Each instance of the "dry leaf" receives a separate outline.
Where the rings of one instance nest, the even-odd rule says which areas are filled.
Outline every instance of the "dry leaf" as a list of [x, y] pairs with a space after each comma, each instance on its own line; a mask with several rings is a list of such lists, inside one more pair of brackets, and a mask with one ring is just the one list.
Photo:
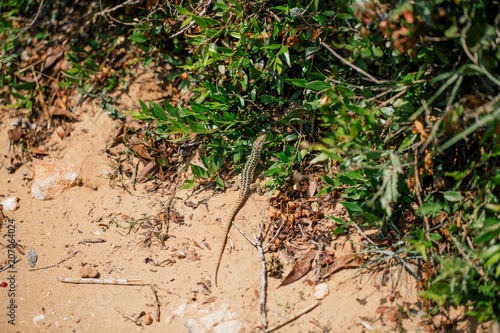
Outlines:
[[361, 258], [357, 257], [353, 254], [351, 254], [340, 258], [331, 266], [330, 270], [330, 274], [332, 274], [342, 269], [349, 268], [356, 268], [360, 267], [364, 264], [363, 263]]
[[58, 107], [52, 106], [51, 108], [50, 106], [49, 113], [53, 116], [64, 116], [72, 120], [76, 121], [80, 121], [80, 118], [68, 111]]
[[141, 157], [146, 160], [152, 160], [152, 158], [146, 150], [144, 144], [136, 144], [131, 147], [133, 151], [139, 155]]
[[41, 150], [37, 148], [30, 145], [28, 145], [28, 150], [34, 153], [34, 154], [43, 155], [48, 155], [48, 153]]
[[145, 182], [148, 178], [146, 176], [147, 174], [155, 172], [158, 167], [158, 163], [157, 165], [154, 160], [152, 161], [150, 161], [144, 168], [137, 177], [137, 181], [140, 183], [141, 183]]
[[425, 169], [429, 175], [433, 175], [434, 174], [433, 170], [433, 166], [432, 153], [430, 150], [426, 150], [424, 159]]
[[[420, 133], [421, 137], [421, 141], [424, 142], [426, 139], [428, 135], [424, 128], [423, 124], [420, 121], [416, 120], [415, 119], [414, 125], [417, 132]], [[413, 132], [415, 132], [414, 130]]]
[[315, 194], [317, 189], [317, 183], [315, 181], [311, 181], [309, 185], [309, 195], [310, 197], [314, 197]]
[[307, 274], [311, 268], [311, 264], [314, 259], [316, 255], [316, 249], [311, 249], [303, 258], [296, 262], [292, 269], [292, 270], [278, 287], [285, 286], [294, 282], [298, 280]]
[[217, 298], [216, 296], [213, 296], [206, 299], [206, 300], [201, 303], [203, 304], [207, 304], [215, 302]]
[[19, 123], [15, 128], [8, 131], [8, 136], [9, 140], [15, 141], [19, 141], [22, 135], [22, 131], [21, 122], [19, 122]]

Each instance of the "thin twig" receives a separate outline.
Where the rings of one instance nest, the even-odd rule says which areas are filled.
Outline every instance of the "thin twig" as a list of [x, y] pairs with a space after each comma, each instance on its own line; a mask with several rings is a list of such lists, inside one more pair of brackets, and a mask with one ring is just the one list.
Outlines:
[[95, 22], [95, 19], [99, 16], [103, 16], [109, 13], [117, 10], [123, 7], [130, 5], [134, 5], [139, 3], [143, 1], [139, 0], [127, 0], [127, 1], [109, 9], [96, 13], [93, 18], [93, 22]]
[[[195, 22], [193, 19], [189, 24], [179, 31], [170, 37], [171, 38], [173, 38], [181, 34], [192, 26]], [[198, 14], [196, 15], [199, 17], [203, 16], [206, 12], [208, 8], [211, 4], [214, 1], [212, 0], [208, 0], [205, 5], [202, 11]]]
[[351, 219], [352, 224], [353, 224], [360, 234], [368, 240], [371, 244], [371, 245], [376, 246], [374, 242], [362, 231], [355, 221]]
[[263, 224], [265, 211], [263, 209], [262, 214], [262, 220], [259, 224], [259, 228], [258, 235], [253, 234], [255, 242], [253, 241], [233, 222], [234, 227], [246, 238], [249, 243], [256, 247], [259, 254], [260, 261], [261, 265], [261, 284], [259, 301], [261, 313], [261, 319], [263, 328], [267, 328], [267, 307], [266, 303], [267, 297], [267, 285], [266, 262], [264, 252], [271, 244], [273, 240], [277, 237], [285, 221], [283, 219], [280, 226], [269, 242], [264, 246], [262, 246], [262, 238]]
[[169, 230], [170, 216], [170, 208], [174, 198], [177, 191], [177, 186], [176, 186], [167, 205], [166, 214], [166, 220], [162, 230], [159, 235], [159, 239], [163, 242], [167, 239]]
[[23, 33], [32, 27], [32, 26], [36, 21], [38, 17], [41, 12], [42, 8], [44, 4], [45, 0], [42, 0], [39, 5], [37, 12], [33, 20], [25, 27], [20, 30], [16, 37], [16, 39]]
[[98, 243], [105, 243], [106, 241], [107, 240], [100, 238], [96, 238], [98, 239], [84, 239], [78, 242], [78, 244], [82, 244], [91, 243], [93, 244]]
[[393, 96], [389, 99], [380, 104], [378, 107], [380, 107], [380, 108], [385, 106], [392, 102], [394, 100], [398, 98], [404, 94], [406, 93], [408, 88], [405, 88], [405, 89], [401, 91], [395, 95]]
[[155, 318], [158, 323], [160, 320], [160, 305], [158, 301], [158, 297], [155, 289], [152, 283], [150, 283], [150, 286], [152, 291], [154, 304]]
[[317, 263], [316, 277], [314, 281], [319, 282], [321, 278], [321, 255], [323, 251], [323, 242], [320, 238], [318, 242], [313, 242], [317, 247], [318, 248]]
[[118, 285], [141, 286], [145, 286], [149, 284], [143, 283], [140, 279], [105, 279], [83, 278], [67, 278], [59, 277], [59, 281], [64, 283], [83, 284], [91, 284], [114, 285]]
[[320, 44], [324, 47], [337, 58], [345, 64], [362, 74], [370, 81], [375, 82], [373, 83], [380, 84], [386, 83], [389, 81], [381, 80], [377, 79], [362, 69], [346, 60], [337, 53], [329, 46], [325, 43], [324, 42], [320, 42]]
[[258, 237], [254, 236], [256, 246], [259, 254], [261, 266], [261, 284], [259, 301], [260, 305], [261, 315], [261, 319], [263, 328], [267, 328], [267, 310], [266, 306], [267, 292], [267, 280], [266, 267], [266, 263], [264, 255], [264, 252], [261, 241], [262, 237], [262, 229], [264, 218], [265, 211], [263, 209], [262, 214], [262, 219], [259, 225], [259, 230]]
[[278, 235], [281, 229], [285, 222], [285, 220], [282, 220], [282, 222], [280, 226], [274, 235], [268, 243], [263, 249], [265, 250], [271, 245], [274, 240]]
[[278, 329], [297, 319], [303, 315], [317, 307], [320, 303], [318, 300], [317, 302], [307, 308], [303, 310], [293, 317], [290, 318], [276, 325], [266, 329], [261, 333], [268, 333]]
[[136, 324], [136, 325], [141, 326], [142, 326], [142, 323], [138, 320], [134, 318], [131, 316], [129, 316], [123, 313], [123, 311], [122, 311], [117, 307], [114, 308], [126, 319], [130, 320]]
[[51, 117], [49, 113], [43, 97], [43, 96], [35, 71], [33, 67], [31, 67], [33, 77], [35, 81], [37, 90], [38, 92], [39, 101], [43, 111], [44, 111], [45, 116], [48, 123], [47, 126], [48, 129], [50, 129], [51, 123]]
[[77, 250], [69, 256], [63, 259], [56, 264], [51, 265], [37, 268], [29, 269], [29, 271], [35, 271], [49, 268], [58, 267], [59, 265], [67, 260], [71, 259], [73, 257], [78, 253], [82, 251], [78, 250]]

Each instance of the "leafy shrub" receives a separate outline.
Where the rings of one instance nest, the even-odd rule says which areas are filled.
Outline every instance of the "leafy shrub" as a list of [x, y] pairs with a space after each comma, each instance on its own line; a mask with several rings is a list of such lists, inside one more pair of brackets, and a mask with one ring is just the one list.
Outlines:
[[[223, 188], [222, 171], [231, 164], [241, 165], [254, 137], [261, 131], [269, 131], [265, 155], [269, 165], [266, 172], [271, 190], [283, 186], [292, 173], [305, 169], [311, 164], [322, 164], [326, 171], [335, 167], [334, 176], [322, 175], [325, 185], [318, 195], [340, 190], [350, 217], [362, 216], [365, 224], [377, 227], [381, 235], [406, 244], [426, 269], [422, 277], [423, 296], [439, 306], [447, 302], [465, 305], [481, 320], [499, 319], [500, 311], [498, 278], [500, 274], [499, 172], [500, 60], [499, 2], [495, 0], [472, 2], [463, 1], [423, 0], [384, 3], [341, 0], [330, 2], [308, 1], [286, 2], [282, 1], [248, 2], [235, 0], [185, 1], [181, 7], [159, 2], [146, 8], [137, 7], [121, 8], [115, 14], [131, 27], [125, 42], [133, 44], [144, 66], [166, 61], [177, 68], [169, 79], [179, 78], [181, 91], [192, 90], [196, 95], [188, 102], [141, 103], [141, 111], [133, 113], [136, 118], [155, 122], [155, 137], [161, 141], [177, 133], [180, 140], [202, 136], [208, 149], [203, 161], [204, 167], [192, 166], [194, 177], [186, 186], [196, 187], [199, 179], [208, 179]], [[79, 86], [85, 88], [92, 76], [102, 71], [95, 59], [104, 59], [124, 30], [119, 28], [95, 41], [88, 41], [88, 51], [73, 48], [66, 87]], [[110, 76], [101, 84], [110, 89], [116, 86], [118, 78]], [[2, 15], [2, 26], [9, 31], [9, 18], [16, 13]], [[12, 48], [7, 41], [1, 50], [10, 52]]]

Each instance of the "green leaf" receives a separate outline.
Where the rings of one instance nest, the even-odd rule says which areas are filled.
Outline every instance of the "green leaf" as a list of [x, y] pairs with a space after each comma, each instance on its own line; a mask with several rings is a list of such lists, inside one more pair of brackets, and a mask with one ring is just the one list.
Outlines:
[[186, 9], [182, 7], [174, 5], [171, 5], [180, 13], [178, 14], [185, 15], [191, 15], [191, 13]]
[[443, 207], [441, 203], [437, 201], [429, 201], [431, 202], [426, 202], [421, 205], [420, 206], [415, 212], [418, 216], [422, 216], [427, 215], [436, 217], [440, 214]]
[[348, 211], [349, 215], [359, 215], [363, 213], [363, 211], [359, 205], [353, 202], [340, 202], [345, 208]]
[[139, 101], [141, 108], [143, 114], [149, 116], [150, 114], [149, 110], [145, 103], [139, 98]]
[[273, 45], [268, 45], [261, 47], [261, 49], [268, 50], [274, 50], [279, 48], [282, 46], [279, 44], [271, 44]]
[[313, 81], [305, 84], [306, 87], [312, 90], [319, 91], [320, 91], [331, 88], [332, 87], [329, 83], [321, 81]]
[[354, 17], [351, 14], [347, 13], [338, 13], [337, 16], [338, 18], [346, 20], [348, 19], [352, 19]]
[[128, 38], [130, 40], [139, 43], [144, 43], [148, 40], [147, 39], [141, 32], [137, 32]]
[[203, 27], [201, 28], [206, 28], [210, 27], [211, 23], [210, 25], [209, 21], [205, 18], [194, 16], [192, 16], [192, 17], [198, 26]]
[[206, 170], [202, 167], [194, 164], [190, 164], [191, 170], [193, 174], [194, 177], [198, 179], [203, 178], [208, 178], [208, 175]]
[[465, 198], [458, 192], [454, 191], [448, 191], [443, 193], [444, 197], [447, 201], [453, 202], [457, 202]]
[[169, 119], [167, 115], [161, 106], [152, 101], [150, 102], [153, 107], [152, 111], [153, 115], [154, 116], [159, 119], [164, 121], [168, 121]]
[[272, 96], [266, 94], [262, 94], [264, 95], [261, 95], [261, 102], [266, 105], [272, 103], [276, 101], [276, 98]]
[[294, 85], [298, 87], [304, 88], [306, 84], [308, 81], [305, 79], [286, 79], [286, 82], [290, 84]]
[[218, 187], [222, 190], [224, 190], [225, 186], [224, 182], [223, 181], [220, 177], [218, 174], [215, 181]]

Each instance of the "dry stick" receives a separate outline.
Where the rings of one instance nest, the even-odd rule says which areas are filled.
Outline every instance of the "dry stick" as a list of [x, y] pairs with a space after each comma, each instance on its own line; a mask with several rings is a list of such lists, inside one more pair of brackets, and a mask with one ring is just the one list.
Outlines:
[[320, 238], [318, 242], [313, 242], [317, 247], [318, 248], [317, 263], [316, 277], [315, 278], [316, 282], [319, 282], [321, 278], [321, 254], [323, 251], [323, 242]]
[[395, 95], [393, 96], [389, 99], [380, 104], [378, 107], [380, 107], [380, 108], [385, 106], [392, 102], [394, 100], [398, 98], [404, 94], [406, 93], [408, 88], [405, 88], [405, 89], [401, 91]]
[[362, 69], [346, 60], [337, 53], [329, 46], [325, 43], [324, 42], [320, 42], [320, 44], [324, 47], [337, 58], [345, 64], [362, 74], [366, 76], [368, 80], [374, 82], [378, 84], [382, 84], [387, 82], [389, 81], [381, 80], [377, 79]]
[[29, 269], [29, 271], [35, 271], [50, 268], [57, 267], [62, 263], [67, 260], [71, 259], [73, 257], [78, 253], [82, 251], [78, 250], [72, 254], [64, 259], [63, 259], [56, 264], [51, 265], [38, 268]]
[[261, 332], [263, 333], [268, 333], [278, 329], [297, 319], [306, 313], [312, 310], [320, 304], [320, 303], [318, 300], [317, 302], [307, 308], [303, 310], [293, 317], [290, 318], [284, 321], [283, 322], [269, 328], [268, 328]]
[[280, 226], [277, 231], [268, 243], [267, 245], [263, 246], [260, 240], [262, 237], [262, 229], [265, 211], [263, 209], [262, 216], [262, 220], [259, 224], [259, 232], [258, 236], [254, 236], [255, 242], [250, 239], [238, 226], [234, 221], [232, 223], [235, 227], [253, 246], [257, 248], [259, 254], [261, 265], [261, 286], [259, 302], [260, 304], [262, 325], [265, 329], [267, 326], [267, 310], [266, 306], [267, 290], [267, 282], [266, 267], [266, 263], [264, 255], [264, 251], [268, 248], [279, 233], [285, 221], [283, 220]]
[[118, 9], [125, 6], [137, 4], [143, 1], [139, 0], [128, 0], [123, 3], [109, 9], [101, 11], [101, 12], [95, 14], [93, 18], [93, 22], [95, 22], [95, 20], [97, 17], [98, 16], [104, 16], [104, 15], [117, 10]]
[[123, 313], [123, 311], [122, 311], [117, 307], [114, 308], [126, 319], [130, 320], [136, 324], [136, 325], [141, 326], [142, 326], [142, 323], [138, 320], [134, 318], [131, 316], [129, 316]]
[[[179, 31], [170, 37], [171, 38], [173, 38], [181, 34], [192, 26], [195, 22], [193, 19], [189, 24]], [[199, 17], [204, 15], [209, 7], [213, 1], [214, 0], [208, 0], [205, 5], [203, 9], [200, 13], [195, 16], [197, 16]]]
[[[422, 190], [419, 177], [418, 160], [418, 149], [415, 150], [414, 165], [414, 169], [415, 189], [419, 206], [423, 204], [423, 201], [421, 195], [421, 190]], [[426, 241], [431, 241], [429, 232], [430, 228], [430, 224], [427, 215], [424, 214], [423, 216], [425, 224], [425, 231]], [[429, 272], [430, 268], [430, 267], [434, 266], [430, 248], [426, 247], [427, 258], [428, 258], [430, 266], [427, 266], [427, 273]]]
[[39, 101], [41, 105], [45, 115], [47, 122], [48, 122], [47, 127], [49, 129], [51, 125], [51, 118], [44, 100], [42, 92], [37, 78], [36, 79], [36, 74], [34, 69], [35, 68], [31, 67], [33, 77], [35, 81], [39, 97]]
[[78, 244], [95, 243], [105, 243], [106, 241], [107, 240], [100, 238], [96, 238], [98, 239], [84, 239], [78, 242]]
[[167, 239], [168, 235], [170, 219], [170, 208], [174, 198], [177, 191], [177, 186], [176, 186], [167, 205], [166, 215], [166, 219], [165, 224], [162, 231], [161, 231], [159, 236], [160, 238], [160, 240], [164, 241]]
[[158, 323], [160, 320], [160, 305], [158, 301], [158, 297], [155, 289], [152, 283], [150, 283], [150, 286], [152, 291], [154, 303], [155, 311], [155, 318]]
[[59, 281], [64, 283], [83, 284], [91, 284], [114, 285], [118, 285], [141, 286], [145, 286], [149, 283], [144, 283], [139, 279], [105, 279], [83, 278], [67, 278], [59, 277]]
[[39, 5], [39, 7], [35, 16], [33, 20], [24, 28], [20, 30], [16, 37], [16, 39], [23, 33], [27, 30], [31, 28], [32, 26], [36, 21], [40, 13], [45, 1], [43, 0], [42, 0]]

